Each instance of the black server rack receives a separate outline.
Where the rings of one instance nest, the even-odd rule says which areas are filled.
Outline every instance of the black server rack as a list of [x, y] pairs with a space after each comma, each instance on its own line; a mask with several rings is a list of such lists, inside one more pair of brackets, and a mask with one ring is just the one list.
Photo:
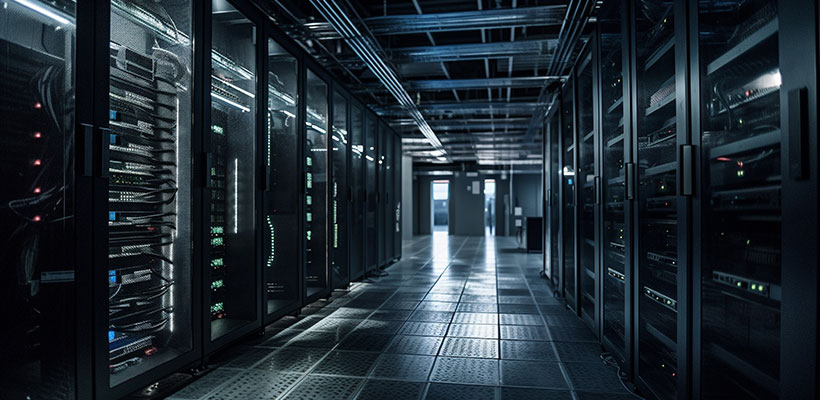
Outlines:
[[630, 54], [632, 141], [629, 145], [633, 156], [627, 168], [627, 189], [633, 193], [632, 212], [628, 214], [633, 238], [632, 294], [636, 318], [632, 322], [634, 337], [634, 370], [636, 383], [644, 391], [658, 398], [686, 397], [684, 388], [680, 387], [685, 375], [684, 359], [678, 356], [685, 354], [686, 336], [681, 334], [686, 327], [685, 307], [680, 301], [688, 268], [679, 262], [687, 244], [678, 239], [687, 233], [686, 199], [679, 189], [681, 132], [686, 132], [685, 115], [678, 112], [685, 109], [685, 53], [675, 51], [680, 47], [678, 41], [686, 32], [685, 14], [680, 2], [670, 1], [651, 2], [639, 1], [633, 3], [630, 20], [633, 26], [629, 36], [634, 45]]
[[561, 234], [560, 247], [560, 263], [562, 272], [561, 287], [568, 304], [573, 310], [578, 311], [576, 262], [577, 258], [576, 236], [577, 206], [577, 197], [576, 190], [577, 184], [576, 173], [576, 123], [574, 102], [575, 98], [575, 81], [571, 78], [565, 85], [561, 93], [561, 122], [559, 155], [561, 186], [561, 203], [560, 230]]
[[630, 371], [627, 361], [631, 350], [631, 299], [630, 295], [631, 263], [628, 258], [630, 239], [626, 228], [625, 153], [625, 126], [631, 126], [627, 111], [629, 105], [626, 81], [624, 70], [624, 58], [629, 56], [623, 49], [627, 42], [624, 33], [630, 25], [626, 18], [627, 2], [605, 1], [599, 14], [598, 43], [599, 69], [597, 73], [599, 84], [594, 93], [598, 100], [599, 115], [598, 126], [600, 131], [601, 183], [600, 204], [601, 214], [600, 255], [602, 264], [600, 288], [601, 292], [600, 302], [601, 322], [600, 337], [604, 347], [624, 371]]
[[107, 15], [102, 34], [109, 33], [105, 54], [109, 68], [104, 77], [96, 76], [96, 85], [107, 85], [108, 126], [97, 133], [102, 142], [99, 151], [100, 179], [95, 189], [105, 199], [95, 205], [96, 242], [106, 245], [105, 262], [95, 268], [94, 286], [96, 319], [94, 330], [95, 349], [96, 398], [120, 397], [193, 361], [199, 356], [196, 329], [199, 316], [193, 300], [196, 293], [194, 244], [197, 231], [194, 202], [198, 187], [194, 187], [193, 149], [195, 127], [190, 118], [194, 108], [194, 2], [181, 2], [169, 7], [163, 4], [116, 0], [97, 9], [98, 29]]
[[75, 366], [90, 364], [90, 336], [77, 332], [89, 323], [91, 268], [76, 268], [89, 265], [94, 232], [85, 225], [92, 212], [92, 175], [92, 150], [83, 145], [93, 140], [95, 118], [91, 106], [94, 93], [91, 30], [76, 25], [91, 26], [93, 16], [87, 4], [79, 6], [70, 1], [50, 2], [7, 2], [0, 12], [5, 27], [0, 32], [0, 70], [3, 76], [0, 86], [4, 98], [0, 104], [0, 172], [5, 178], [0, 204], [0, 255], [4, 261], [2, 271], [5, 278], [0, 286], [0, 309], [6, 319], [0, 336], [4, 344], [0, 354], [0, 386], [9, 398], [53, 398], [90, 395], [90, 370]]
[[385, 146], [387, 139], [387, 125], [383, 122], [379, 120], [378, 129], [378, 133], [376, 133], [376, 185], [377, 189], [376, 196], [376, 243], [377, 250], [376, 259], [376, 265], [382, 268], [385, 264], [385, 254], [387, 249], [384, 222], [384, 210], [387, 206], [387, 176]]
[[327, 295], [330, 290], [329, 285], [328, 262], [329, 254], [328, 247], [329, 207], [330, 169], [328, 153], [329, 145], [329, 87], [325, 80], [308, 67], [305, 78], [305, 120], [304, 155], [304, 186], [305, 190], [303, 223], [305, 224], [304, 241], [305, 245], [304, 264], [304, 303], [307, 304]]
[[350, 201], [351, 215], [350, 262], [350, 280], [362, 279], [366, 271], [366, 229], [365, 216], [367, 201], [365, 183], [365, 145], [364, 140], [365, 124], [364, 113], [359, 103], [352, 103], [350, 115], [350, 138], [351, 144], [350, 173]]
[[268, 37], [267, 42], [267, 54], [265, 94], [266, 112], [263, 116], [265, 129], [263, 143], [265, 168], [262, 213], [261, 242], [263, 279], [262, 309], [265, 323], [271, 323], [282, 316], [297, 311], [301, 307], [300, 230], [300, 217], [299, 168], [302, 162], [299, 156], [300, 140], [299, 118], [300, 108], [299, 99], [300, 63], [293, 51], [285, 48], [281, 41]]
[[263, 47], [259, 48], [261, 34], [247, 12], [235, 4], [222, 0], [215, 0], [207, 5], [205, 14], [208, 21], [205, 32], [205, 42], [211, 47], [204, 56], [209, 73], [202, 78], [210, 89], [203, 105], [205, 124], [203, 135], [204, 166], [203, 219], [206, 224], [203, 230], [202, 250], [204, 254], [203, 270], [204, 352], [206, 356], [252, 331], [261, 328], [260, 293], [261, 289], [257, 234], [260, 224], [257, 218], [257, 204], [261, 202], [259, 178], [263, 163], [257, 155], [258, 130], [266, 125], [259, 122], [257, 102], [262, 80], [256, 79], [263, 63]]
[[382, 123], [382, 132], [379, 145], [381, 150], [380, 163], [381, 174], [380, 185], [382, 199], [380, 227], [380, 249], [381, 253], [380, 260], [380, 266], [387, 266], [392, 260], [393, 233], [392, 224], [393, 216], [392, 209], [393, 195], [392, 191], [393, 183], [392, 151], [393, 141], [393, 131], [384, 123]]
[[349, 221], [349, 187], [348, 168], [350, 155], [349, 150], [349, 111], [347, 98], [340, 91], [334, 91], [332, 106], [333, 113], [332, 126], [331, 156], [333, 171], [331, 182], [330, 231], [331, 273], [331, 288], [346, 288], [350, 282], [349, 235], [350, 226]]
[[561, 124], [560, 97], [556, 97], [547, 113], [547, 121], [546, 154], [548, 154], [545, 165], [548, 185], [547, 194], [547, 202], [548, 210], [544, 226], [548, 226], [546, 253], [545, 258], [546, 262], [545, 275], [558, 289], [562, 284], [563, 270], [561, 266], [560, 250], [561, 236], [561, 186], [559, 148], [559, 143]]
[[577, 87], [576, 110], [578, 167], [575, 174], [576, 179], [578, 216], [576, 239], [578, 252], [577, 257], [578, 310], [583, 320], [593, 329], [597, 325], [597, 278], [598, 274], [597, 231], [599, 214], [597, 208], [598, 177], [597, 132], [594, 121], [593, 72], [597, 58], [594, 51], [598, 42], [592, 38], [580, 55], [574, 74]]
[[378, 250], [379, 244], [378, 231], [379, 233], [378, 222], [379, 199], [378, 192], [378, 153], [377, 149], [378, 121], [372, 112], [365, 112], [365, 149], [364, 153], [365, 173], [366, 209], [365, 218], [366, 240], [362, 243], [365, 255], [365, 272], [371, 272], [379, 267], [378, 258]]
[[736, 396], [753, 399], [817, 398], [817, 153], [817, 105], [816, 100], [817, 2], [755, 1], [720, 4], [706, 0], [691, 8], [693, 58], [690, 66], [696, 81], [692, 91], [699, 94], [699, 103], [691, 109], [697, 123], [693, 128], [693, 142], [701, 148], [695, 230], [703, 239], [695, 251], [693, 312], [695, 316], [694, 369], [700, 373], [693, 377], [695, 394], [702, 398]]
[[403, 179], [402, 172], [403, 164], [401, 136], [394, 131], [393, 159], [393, 175], [394, 179], [393, 186], [393, 208], [392, 212], [393, 218], [393, 250], [392, 254], [393, 260], [400, 261], [402, 254], [402, 229], [403, 207], [411, 207], [411, 205], [402, 203], [403, 196], [402, 179]]

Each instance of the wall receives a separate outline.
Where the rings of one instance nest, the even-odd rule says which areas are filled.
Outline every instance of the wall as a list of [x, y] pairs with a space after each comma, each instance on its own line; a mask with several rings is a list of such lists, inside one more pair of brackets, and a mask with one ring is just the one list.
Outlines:
[[431, 192], [431, 183], [434, 177], [420, 176], [413, 176], [413, 233], [419, 235], [426, 235], [431, 234], [431, 228], [430, 224], [431, 218], [430, 200]]
[[401, 219], [402, 239], [407, 240], [412, 238], [414, 231], [414, 208], [413, 204], [414, 194], [412, 158], [407, 156], [402, 156], [401, 160], [402, 166], [401, 173], [402, 197], [401, 202], [402, 206], [401, 213]]
[[[483, 178], [481, 175], [470, 177], [461, 174], [450, 178], [450, 204], [449, 233], [453, 235], [468, 236], [484, 236], [484, 185]], [[477, 194], [473, 190], [473, 183], [477, 184]]]
[[523, 207], [522, 213], [523, 217], [535, 217], [542, 216], [543, 210], [541, 206], [542, 196], [542, 191], [541, 187], [542, 183], [540, 174], [513, 174], [512, 181], [513, 192], [512, 201], [513, 207]]

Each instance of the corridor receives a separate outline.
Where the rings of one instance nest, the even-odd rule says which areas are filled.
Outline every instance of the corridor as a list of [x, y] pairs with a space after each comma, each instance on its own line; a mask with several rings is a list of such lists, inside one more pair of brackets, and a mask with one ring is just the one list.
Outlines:
[[525, 254], [511, 238], [457, 237], [439, 233], [404, 242], [402, 260], [386, 269], [386, 276], [374, 277], [354, 285], [349, 292], [337, 292], [329, 302], [320, 301], [304, 309], [298, 318], [289, 317], [268, 327], [265, 335], [231, 348], [211, 361], [208, 373], [173, 395], [172, 399], [417, 399], [613, 399], [634, 399], [619, 382], [617, 366], [603, 361], [600, 346], [588, 328], [554, 296], [546, 280], [539, 277], [541, 255]]

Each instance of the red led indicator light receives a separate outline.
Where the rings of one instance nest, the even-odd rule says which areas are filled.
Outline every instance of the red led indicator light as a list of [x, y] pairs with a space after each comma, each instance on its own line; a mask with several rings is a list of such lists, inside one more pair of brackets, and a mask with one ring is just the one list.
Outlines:
[[39, 187], [37, 187], [33, 189], [33, 193], [37, 194], [41, 193], [41, 188]]
[[42, 104], [40, 102], [36, 102], [34, 105], [35, 110], [36, 109], [40, 109], [42, 108]]
[[36, 215], [31, 219], [35, 222], [39, 222], [41, 221], [41, 217], [38, 215]]
[[36, 132], [33, 134], [34, 138], [38, 139], [42, 138], [42, 133], [40, 132]]
[[40, 159], [36, 159], [33, 161], [33, 165], [35, 166], [39, 166], [43, 163], [42, 162]]

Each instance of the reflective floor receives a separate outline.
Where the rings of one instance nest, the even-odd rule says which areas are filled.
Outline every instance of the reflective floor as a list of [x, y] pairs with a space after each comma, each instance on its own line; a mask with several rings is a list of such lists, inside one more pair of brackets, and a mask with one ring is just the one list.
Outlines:
[[214, 361], [210, 372], [173, 395], [173, 399], [422, 399], [631, 399], [617, 378], [617, 369], [601, 362], [600, 351], [590, 330], [551, 294], [551, 289], [539, 275], [541, 255], [529, 255], [517, 250], [516, 242], [510, 238], [454, 237], [438, 233], [404, 242], [403, 259], [386, 270], [390, 274], [354, 286], [350, 292], [306, 308], [299, 318], [288, 317], [268, 328], [267, 335], [236, 346]]

